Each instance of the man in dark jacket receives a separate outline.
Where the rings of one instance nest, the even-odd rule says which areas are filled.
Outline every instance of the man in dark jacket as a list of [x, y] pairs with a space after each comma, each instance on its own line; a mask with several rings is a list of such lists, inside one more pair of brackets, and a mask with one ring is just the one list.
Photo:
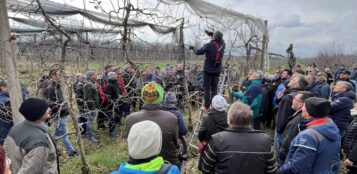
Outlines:
[[[297, 74], [292, 76], [290, 81], [288, 85], [289, 88], [284, 93], [285, 97], [283, 97], [279, 105], [279, 107], [276, 116], [275, 136], [274, 139], [275, 152], [277, 153], [276, 156], [279, 156], [278, 151], [279, 153], [280, 146], [279, 148], [279, 144], [281, 144], [281, 137], [284, 131], [288, 121], [288, 117], [289, 117], [294, 114], [295, 111], [292, 108], [293, 98], [290, 94], [294, 92], [303, 91], [308, 85], [308, 83], [303, 75], [302, 75]], [[277, 165], [281, 164], [279, 161]]]
[[191, 48], [196, 55], [201, 55], [205, 54], [206, 56], [205, 62], [204, 65], [204, 108], [201, 108], [208, 113], [211, 102], [211, 100], [217, 93], [218, 83], [220, 74], [223, 70], [222, 66], [223, 58], [225, 47], [225, 43], [223, 39], [223, 35], [221, 31], [216, 31], [215, 33], [211, 35], [212, 40], [201, 48], [197, 49], [192, 46], [189, 47]]
[[317, 97], [326, 98], [324, 99], [329, 99], [330, 93], [330, 87], [328, 83], [327, 82], [327, 77], [326, 73], [323, 72], [319, 72], [317, 75], [317, 82], [318, 92], [318, 96], [315, 97]]
[[11, 109], [9, 91], [6, 81], [2, 79], [0, 79], [0, 146], [2, 146], [8, 133], [13, 125], [13, 122]]
[[160, 85], [155, 82], [150, 83], [145, 85], [142, 90], [141, 94], [144, 104], [141, 111], [137, 112], [131, 114], [127, 117], [123, 136], [127, 138], [130, 130], [133, 125], [141, 121], [148, 120], [152, 121], [156, 123], [160, 126], [163, 135], [162, 138], [163, 139], [161, 152], [160, 155], [166, 160], [175, 165], [179, 165], [178, 151], [179, 147], [178, 142], [178, 123], [177, 119], [175, 115], [169, 112], [161, 110], [160, 104], [162, 103], [164, 95], [164, 90]]
[[334, 80], [333, 75], [332, 77], [331, 69], [328, 67], [326, 67], [324, 71], [327, 75], [327, 81], [328, 85], [332, 85], [331, 84]]
[[314, 96], [313, 93], [306, 91], [300, 91], [298, 92], [290, 95], [294, 95], [293, 103], [292, 106], [295, 111], [293, 115], [288, 118], [288, 123], [282, 136], [282, 141], [280, 145], [279, 154], [279, 158], [278, 162], [283, 162], [279, 165], [281, 166], [284, 162], [288, 153], [291, 142], [299, 132], [298, 126], [302, 121], [303, 119], [301, 115], [301, 111], [303, 106], [306, 99]]
[[347, 131], [347, 133], [344, 140], [342, 148], [343, 148], [343, 152], [346, 158], [346, 159], [344, 162], [347, 167], [348, 170], [347, 174], [356, 174], [357, 172], [357, 166], [356, 168], [357, 160], [357, 141], [355, 140], [357, 136], [357, 118], [355, 118], [353, 122], [350, 125]]
[[86, 132], [88, 139], [90, 143], [96, 143], [98, 140], [95, 138], [94, 127], [93, 123], [97, 115], [97, 110], [99, 106], [99, 95], [97, 89], [95, 85], [97, 78], [96, 72], [94, 71], [88, 70], [85, 75], [86, 77], [85, 83], [83, 86], [83, 91], [85, 106], [84, 112], [86, 116], [87, 123], [86, 124]]
[[345, 65], [340, 65], [340, 68], [336, 70], [334, 80], [336, 83], [339, 79], [340, 81], [340, 75], [345, 69]]
[[305, 120], [298, 126], [301, 132], [295, 137], [291, 143], [287, 157], [284, 164], [280, 169], [280, 174], [309, 174], [307, 173], [315, 174], [319, 173], [323, 174], [330, 173], [338, 174], [340, 163], [339, 150], [340, 152], [340, 139], [338, 133], [338, 129], [331, 119], [327, 118], [327, 115], [330, 109], [330, 102], [326, 99], [315, 97], [307, 98], [302, 109], [302, 116]]
[[64, 99], [61, 88], [60, 81], [61, 75], [61, 71], [57, 69], [52, 69], [54, 70], [51, 70], [49, 75], [51, 78], [51, 84], [45, 89], [44, 94], [45, 99], [47, 100], [52, 111], [51, 112], [51, 117], [55, 122], [56, 128], [54, 132], [54, 136], [55, 142], [54, 140], [55, 145], [57, 143], [57, 139], [55, 138], [61, 137], [68, 154], [71, 156], [77, 155], [77, 154], [68, 138], [67, 131], [68, 133], [67, 124], [67, 117], [69, 113], [68, 110], [68, 105], [64, 100]]
[[228, 113], [228, 122], [229, 128], [219, 133], [213, 135], [211, 140], [203, 153], [201, 163], [199, 163], [199, 168], [203, 174], [219, 173], [232, 174], [240, 173], [241, 174], [260, 174], [264, 173], [268, 174], [272, 173], [276, 173], [277, 168], [274, 153], [271, 145], [269, 136], [266, 133], [251, 129], [251, 119], [252, 111], [247, 105], [240, 102], [233, 103]]
[[351, 115], [350, 111], [353, 107], [354, 103], [356, 97], [351, 84], [347, 82], [343, 81], [338, 81], [333, 90], [334, 94], [332, 98], [332, 104], [331, 109], [330, 116], [335, 123], [339, 129], [340, 136], [343, 137], [346, 133], [347, 128]]
[[11, 161], [11, 172], [18, 174], [37, 174], [41, 173], [52, 174], [59, 174], [60, 172], [59, 163], [55, 145], [49, 131], [49, 129], [46, 125], [45, 122], [49, 117], [51, 110], [48, 104], [45, 100], [34, 98], [29, 98], [22, 103], [18, 111], [24, 116], [25, 120], [15, 125], [10, 131], [5, 141], [5, 148], [7, 156]]
[[350, 78], [351, 74], [349, 70], [345, 70], [341, 72], [339, 81], [345, 81], [349, 83], [353, 86], [353, 90], [354, 92], [356, 88], [355, 83], [350, 80]]
[[121, 119], [120, 115], [119, 98], [121, 96], [121, 92], [120, 87], [117, 80], [118, 80], [118, 77], [116, 73], [114, 72], [110, 72], [108, 75], [108, 81], [107, 86], [105, 90], [105, 93], [107, 97], [108, 101], [107, 112], [106, 112], [109, 118], [109, 134], [111, 138], [116, 138], [116, 134], [115, 129], [117, 124], [120, 123], [120, 119]]

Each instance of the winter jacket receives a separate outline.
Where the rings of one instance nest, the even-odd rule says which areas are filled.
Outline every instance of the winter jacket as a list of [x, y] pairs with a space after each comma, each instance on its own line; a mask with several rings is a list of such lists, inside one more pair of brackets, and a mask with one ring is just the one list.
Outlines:
[[[223, 40], [219, 42], [217, 40], [217, 42], [213, 40], [203, 46], [202, 48], [198, 49], [194, 48], [193, 51], [196, 55], [201, 55], [205, 54], [206, 58], [205, 57], [204, 67], [204, 69], [203, 67], [205, 73], [209, 73], [218, 74], [222, 72], [223, 70], [222, 66], [225, 47], [225, 44]], [[220, 53], [219, 57], [220, 61], [216, 63], [216, 58], [217, 50], [215, 46], [215, 42], [219, 45], [220, 49]]]
[[253, 114], [252, 118], [254, 119], [260, 116], [259, 112], [260, 106], [262, 102], [262, 96], [263, 98], [261, 83], [262, 85], [261, 80], [251, 80], [253, 81], [249, 81], [248, 84], [247, 90], [243, 93], [235, 92], [232, 93], [233, 97], [235, 97], [242, 100], [242, 102], [248, 105], [249, 105], [253, 112]]
[[279, 105], [279, 107], [276, 116], [276, 130], [277, 132], [282, 134], [283, 133], [288, 122], [288, 117], [294, 114], [295, 111], [292, 108], [293, 96], [289, 94], [291, 94], [295, 92], [301, 91], [303, 90], [297, 89], [288, 89], [285, 93], [285, 97], [283, 97]]
[[185, 122], [182, 114], [178, 108], [174, 105], [166, 103], [164, 103], [162, 107], [163, 110], [166, 111], [170, 112], [175, 115], [178, 121], [179, 135], [179, 136], [183, 136], [187, 134], [188, 130], [187, 126]]
[[316, 82], [315, 84], [309, 85], [306, 90], [309, 91], [315, 95], [313, 96], [319, 97], [320, 96], [318, 84]]
[[99, 107], [100, 102], [99, 101], [99, 94], [97, 89], [95, 85], [92, 81], [88, 80], [86, 80], [84, 86], [83, 84], [84, 99], [86, 106], [87, 104], [87, 109], [92, 110], [94, 110]]
[[10, 98], [9, 93], [0, 92], [0, 145], [2, 146], [4, 143], [5, 139], [8, 134], [8, 133], [13, 125], [12, 113], [10, 103]]
[[333, 78], [335, 78], [335, 82], [339, 80], [340, 80], [340, 75], [344, 69], [343, 70], [339, 69], [337, 69], [335, 73], [335, 77]]
[[317, 84], [318, 90], [318, 95], [315, 96], [317, 97], [324, 98], [328, 100], [330, 95], [330, 88], [329, 84], [325, 81], [323, 83], [319, 84], [319, 83]]
[[208, 113], [208, 116], [203, 118], [202, 123], [199, 130], [198, 134], [198, 138], [201, 142], [204, 141], [208, 142], [211, 140], [211, 136], [216, 133], [223, 131], [224, 129], [228, 128], [227, 119], [227, 112], [225, 111], [219, 112], [221, 111], [212, 110], [212, 111]]
[[333, 101], [331, 105], [330, 116], [337, 126], [340, 132], [343, 132], [347, 130], [347, 128], [351, 115], [350, 111], [353, 107], [355, 98], [355, 94], [353, 91], [349, 91], [341, 94], [337, 94], [333, 97]]
[[314, 119], [304, 120], [302, 124], [299, 127], [302, 131], [294, 138], [290, 146], [288, 155], [286, 160], [284, 164], [280, 169], [280, 173], [285, 174], [325, 174], [329, 173], [338, 174], [339, 171], [340, 161], [339, 153], [340, 149], [340, 140], [338, 132], [338, 129], [331, 119], [327, 118], [320, 118]]
[[106, 87], [105, 92], [105, 93], [109, 102], [115, 102], [115, 100], [117, 100], [121, 94], [120, 88], [118, 84], [117, 80], [114, 80], [110, 79], [110, 81], [109, 79]]
[[50, 109], [51, 107], [51, 115], [54, 117], [59, 115], [61, 117], [67, 116], [68, 114], [68, 105], [63, 103], [64, 102], [64, 98], [62, 92], [61, 87], [59, 82], [52, 82], [52, 83], [48, 85], [44, 92], [44, 97], [47, 101], [49, 104]]
[[213, 135], [211, 140], [202, 154], [202, 161], [199, 165], [199, 168], [203, 174], [219, 173], [220, 174], [260, 174], [264, 173], [268, 174], [272, 173], [276, 173], [277, 168], [274, 153], [271, 147], [270, 137], [266, 133], [248, 128], [227, 128], [226, 130]]
[[19, 174], [56, 174], [60, 173], [58, 160], [56, 152], [56, 148], [53, 142], [49, 132], [48, 127], [44, 124], [37, 123], [25, 120], [13, 126], [13, 128], [10, 131], [4, 145], [7, 155], [12, 161], [11, 166], [11, 172]]
[[346, 158], [350, 160], [355, 164], [357, 163], [357, 118], [355, 118], [353, 122], [352, 122], [348, 128], [347, 133], [344, 139], [343, 146], [342, 145], [343, 150], [346, 155]]
[[303, 119], [301, 115], [301, 109], [300, 111], [296, 111], [293, 115], [288, 118], [288, 123], [282, 136], [279, 152], [279, 159], [283, 162], [284, 162], [288, 153], [291, 142], [299, 132], [298, 126], [302, 121]]
[[180, 171], [177, 166], [169, 164], [164, 163], [164, 161], [162, 157], [157, 157], [148, 162], [136, 164], [132, 164], [128, 162], [125, 162], [121, 163], [118, 170], [111, 173], [112, 174], [163, 174], [165, 173], [160, 173], [164, 171], [164, 170], [168, 170], [168, 172], [166, 174], [180, 174]]
[[162, 131], [162, 136], [163, 141], [162, 148], [160, 154], [163, 158], [173, 164], [179, 164], [178, 155], [178, 151], [179, 147], [178, 142], [178, 130], [177, 117], [173, 114], [169, 112], [161, 110], [160, 105], [148, 104], [144, 104], [141, 111], [137, 112], [131, 114], [127, 117], [124, 130], [124, 135], [123, 133], [124, 138], [127, 138], [132, 125], [141, 121], [148, 120], [152, 121], [158, 124]]

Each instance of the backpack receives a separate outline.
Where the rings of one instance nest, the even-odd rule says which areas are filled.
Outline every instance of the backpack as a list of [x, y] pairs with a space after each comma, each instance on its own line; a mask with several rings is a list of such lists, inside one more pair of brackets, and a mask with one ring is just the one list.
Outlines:
[[214, 46], [216, 49], [216, 55], [215, 60], [212, 61], [212, 64], [216, 66], [219, 66], [221, 63], [221, 51], [223, 47], [223, 44], [219, 45], [216, 41], [212, 41], [214, 45]]
[[160, 169], [157, 173], [158, 174], [167, 174], [169, 172], [173, 165], [169, 163], [164, 163]]

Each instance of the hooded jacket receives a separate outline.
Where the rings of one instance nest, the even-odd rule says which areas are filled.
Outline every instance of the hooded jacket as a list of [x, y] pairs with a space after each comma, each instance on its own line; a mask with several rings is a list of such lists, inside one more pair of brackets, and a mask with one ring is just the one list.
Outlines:
[[333, 97], [333, 101], [331, 105], [331, 107], [330, 116], [335, 123], [339, 129], [340, 132], [343, 132], [347, 130], [347, 128], [351, 115], [350, 111], [353, 107], [355, 98], [356, 97], [354, 92], [352, 91], [347, 91], [347, 92], [340, 94], [338, 94]]
[[351, 160], [354, 164], [357, 163], [357, 119], [355, 118], [353, 122], [350, 125], [347, 131], [347, 133], [344, 139], [343, 146], [343, 150], [346, 155], [347, 159]]
[[324, 82], [320, 84], [319, 82], [317, 86], [318, 88], [318, 95], [315, 97], [326, 98], [324, 99], [329, 99], [330, 93], [330, 88], [329, 84], [325, 81]]
[[211, 140], [211, 136], [214, 134], [224, 130], [226, 128], [228, 128], [227, 119], [227, 112], [225, 111], [220, 112], [215, 110], [211, 110], [213, 111], [209, 112], [207, 117], [204, 117], [198, 133], [198, 138], [201, 142], [204, 141], [208, 142]]
[[294, 138], [290, 146], [289, 152], [286, 160], [284, 164], [280, 169], [280, 173], [285, 174], [325, 174], [329, 173], [338, 174], [339, 171], [340, 161], [339, 153], [340, 149], [340, 140], [337, 127], [330, 118], [316, 118], [314, 119], [304, 120], [299, 127], [302, 131]]
[[166, 103], [164, 103], [162, 107], [163, 110], [166, 111], [173, 113], [177, 118], [178, 122], [179, 134], [179, 136], [183, 136], [187, 134], [188, 130], [187, 126], [185, 122], [182, 114], [178, 108], [174, 105]]
[[[223, 71], [222, 64], [223, 61], [222, 61], [224, 53], [225, 47], [225, 43], [223, 40], [217, 41], [211, 40], [213, 41], [211, 41], [203, 46], [202, 48], [198, 49], [194, 48], [193, 51], [196, 55], [201, 55], [205, 54], [206, 56], [206, 58], [204, 64], [204, 72], [207, 73], [218, 74], [222, 72]], [[219, 60], [220, 58], [220, 62], [217, 66], [215, 63], [217, 50], [214, 42], [215, 42], [221, 47], [220, 51]]]

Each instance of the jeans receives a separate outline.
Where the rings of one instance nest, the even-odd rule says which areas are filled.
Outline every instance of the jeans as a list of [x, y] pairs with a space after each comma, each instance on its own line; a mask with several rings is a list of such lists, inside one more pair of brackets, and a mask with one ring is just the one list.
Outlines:
[[10, 119], [0, 116], [0, 145], [1, 147], [4, 143], [6, 136], [7, 138], [8, 133], [13, 125], [13, 123]]
[[[54, 143], [57, 144], [58, 139], [56, 138], [62, 137], [62, 141], [68, 153], [72, 153], [74, 150], [74, 149], [68, 138], [68, 135], [65, 135], [66, 134], [68, 133], [67, 126], [67, 116], [58, 118], [57, 123], [56, 130], [55, 128], [54, 135]], [[65, 136], [63, 136], [64, 134]]]
[[277, 161], [277, 162], [278, 167], [281, 167], [284, 163], [284, 161], [280, 161], [279, 156], [279, 154], [280, 144], [282, 140], [282, 133], [278, 133], [275, 129], [274, 142], [274, 146], [275, 154]]
[[94, 125], [93, 127], [94, 121], [97, 115], [97, 111], [95, 110], [85, 110], [85, 114], [87, 122], [86, 125], [86, 132], [87, 136], [89, 139], [94, 138], [95, 135], [94, 130]]
[[204, 73], [204, 105], [207, 109], [210, 106], [212, 98], [216, 95], [217, 95], [217, 91], [219, 78], [219, 73], [215, 74], [217, 73], [211, 74], [213, 73]]

